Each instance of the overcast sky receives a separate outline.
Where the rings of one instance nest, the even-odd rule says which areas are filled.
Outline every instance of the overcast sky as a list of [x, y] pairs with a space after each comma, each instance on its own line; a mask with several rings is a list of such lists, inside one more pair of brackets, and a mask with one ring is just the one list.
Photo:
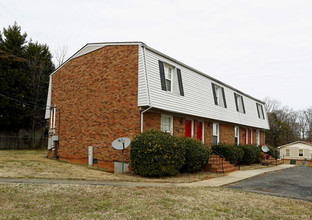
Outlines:
[[121, 0], [48, 0], [28, 0], [23, 1], [11, 0], [0, 0], [0, 28], [7, 27], [15, 22], [35, 41], [48, 44], [53, 55], [59, 47], [68, 46], [67, 58], [73, 54], [87, 43], [95, 42], [124, 41], [142, 41], [149, 46], [228, 84], [256, 98], [261, 99], [268, 97], [275, 99], [295, 110], [301, 110], [312, 106], [312, 0], [205, 0], [201, 1], [193, 0], [182, 1], [174, 0], [141, 1]]

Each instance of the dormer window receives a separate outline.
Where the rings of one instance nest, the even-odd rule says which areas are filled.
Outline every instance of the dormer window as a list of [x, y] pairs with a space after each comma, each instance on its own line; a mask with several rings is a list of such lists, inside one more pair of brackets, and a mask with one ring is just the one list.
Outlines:
[[226, 101], [225, 97], [224, 88], [213, 83], [212, 84], [212, 88], [214, 99], [215, 106], [216, 105], [220, 106], [226, 108], [227, 108]]
[[241, 113], [246, 113], [245, 110], [243, 98], [244, 97], [236, 93], [234, 93], [234, 97], [237, 111]]
[[158, 62], [159, 64], [160, 79], [161, 87], [162, 90], [170, 92], [174, 94], [184, 96], [184, 91], [183, 87], [182, 78], [181, 69], [174, 67], [174, 66], [167, 63], [165, 63], [159, 60]]
[[174, 69], [174, 68], [166, 64], [165, 65], [164, 70], [165, 68], [165, 73], [166, 87], [167, 91], [171, 91], [169, 92], [173, 91], [171, 90], [172, 86], [172, 77]]
[[258, 117], [261, 119], [265, 119], [263, 107], [261, 104], [257, 103], [256, 104], [258, 115]]

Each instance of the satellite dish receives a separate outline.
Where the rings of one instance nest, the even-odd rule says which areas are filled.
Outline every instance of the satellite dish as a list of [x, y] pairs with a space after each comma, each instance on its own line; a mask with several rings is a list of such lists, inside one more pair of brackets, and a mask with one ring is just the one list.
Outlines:
[[126, 137], [121, 137], [119, 138], [118, 138], [112, 142], [112, 147], [117, 150], [123, 150], [125, 149], [129, 146], [131, 142], [130, 138]]
[[269, 150], [269, 148], [265, 145], [264, 144], [261, 148], [263, 152], [267, 153]]

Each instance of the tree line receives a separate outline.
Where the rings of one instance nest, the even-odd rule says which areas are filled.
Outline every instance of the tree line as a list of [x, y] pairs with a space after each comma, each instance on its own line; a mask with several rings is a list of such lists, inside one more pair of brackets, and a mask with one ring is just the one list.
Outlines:
[[285, 144], [300, 140], [305, 141], [312, 142], [312, 107], [302, 110], [295, 111], [290, 108], [286, 106], [282, 106], [280, 102], [269, 98], [265, 98], [264, 100], [270, 126], [270, 130], [266, 131], [266, 144], [277, 147]]
[[52, 55], [49, 49], [48, 45], [32, 41], [32, 39], [27, 40], [27, 32], [22, 33], [21, 27], [15, 22], [13, 25], [3, 29], [0, 33], [0, 131], [16, 131], [22, 128], [34, 131], [36, 129], [44, 128], [46, 123], [44, 119], [45, 110], [47, 95], [49, 80], [49, 75], [54, 71], [55, 67], [52, 61]]

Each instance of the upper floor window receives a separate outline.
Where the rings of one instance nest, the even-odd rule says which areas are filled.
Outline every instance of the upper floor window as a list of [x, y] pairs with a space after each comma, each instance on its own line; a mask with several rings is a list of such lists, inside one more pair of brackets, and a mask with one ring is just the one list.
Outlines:
[[217, 123], [213, 123], [213, 145], [219, 144], [219, 124]]
[[168, 133], [171, 133], [169, 134], [173, 135], [173, 116], [167, 115], [161, 115], [161, 131]]
[[245, 110], [243, 98], [244, 97], [236, 93], [234, 93], [234, 97], [237, 111], [242, 113], [246, 113]]
[[235, 126], [235, 144], [238, 145], [239, 145], [239, 127], [237, 126]]
[[224, 88], [217, 85], [213, 83], [212, 84], [212, 90], [213, 92], [215, 105], [216, 105], [227, 108], [227, 106], [225, 97]]
[[184, 90], [183, 86], [181, 70], [179, 68], [175, 68], [175, 67], [169, 64], [163, 62], [159, 60], [158, 62], [159, 64], [160, 79], [161, 85], [161, 89], [165, 91], [171, 92], [175, 94], [180, 94], [178, 95], [184, 96]]
[[165, 64], [165, 68], [164, 66], [165, 71], [165, 75], [166, 85], [167, 91], [170, 91], [171, 93], [172, 81], [173, 72], [174, 68], [173, 67], [168, 65], [169, 64]]
[[258, 103], [256, 103], [257, 110], [258, 116], [260, 119], [265, 119], [263, 107], [264, 106]]

